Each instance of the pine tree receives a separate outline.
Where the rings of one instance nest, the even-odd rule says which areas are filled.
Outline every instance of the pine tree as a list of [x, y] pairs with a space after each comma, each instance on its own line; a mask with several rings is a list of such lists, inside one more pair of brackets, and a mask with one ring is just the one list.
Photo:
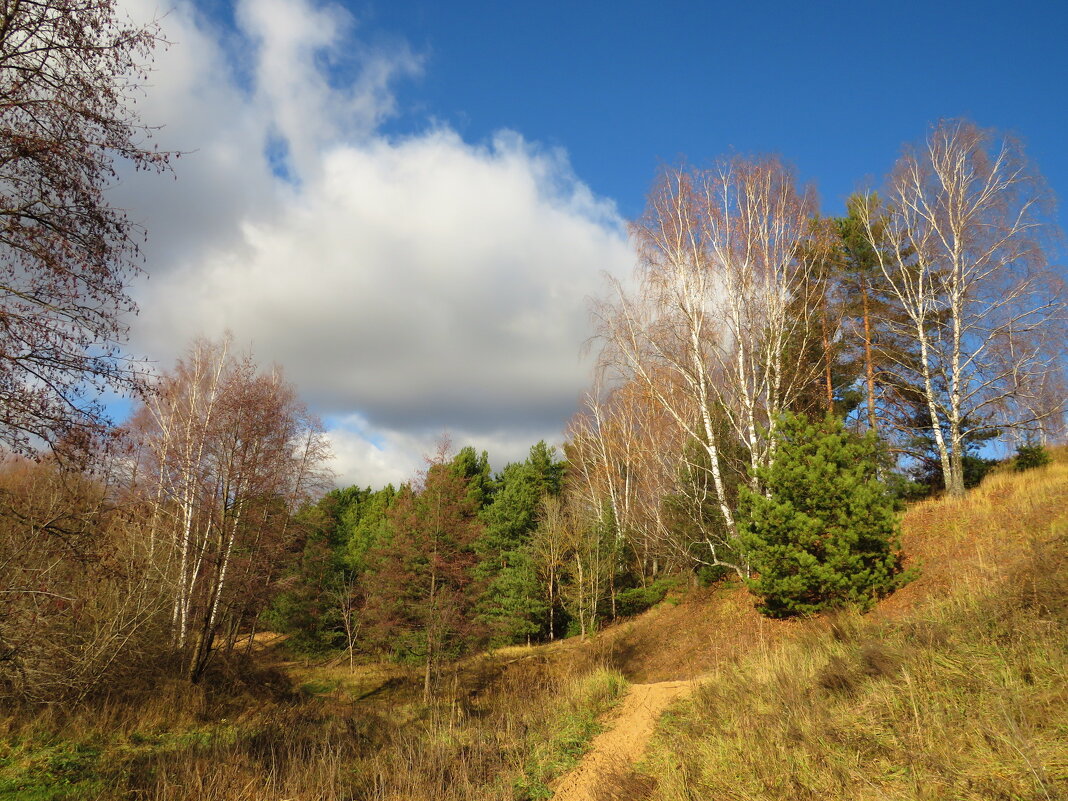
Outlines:
[[542, 634], [549, 626], [549, 612], [546, 600], [547, 592], [539, 575], [532, 540], [543, 498], [558, 495], [561, 489], [564, 465], [556, 459], [555, 450], [542, 441], [532, 446], [527, 461], [508, 465], [498, 478], [492, 503], [483, 509], [481, 516], [485, 529], [476, 546], [479, 556], [478, 576], [485, 582], [485, 591], [479, 602], [479, 616], [492, 630], [494, 642], [501, 644], [519, 642]]
[[880, 254], [870, 240], [875, 239], [884, 252], [888, 247], [879, 222], [866, 227], [863, 212], [865, 202], [877, 206], [880, 201], [874, 194], [866, 200], [858, 194], [847, 198], [847, 216], [837, 219], [839, 287], [842, 297], [845, 322], [842, 331], [842, 355], [855, 379], [851, 393], [860, 404], [853, 414], [864, 421], [866, 428], [877, 431], [884, 441], [898, 443], [902, 429], [911, 434], [912, 420], [919, 397], [922, 380], [918, 373], [919, 354], [914, 337], [909, 336], [909, 321], [893, 297], [879, 266]]
[[479, 455], [472, 446], [464, 446], [450, 462], [451, 469], [459, 475], [467, 482], [468, 490], [468, 499], [473, 505], [476, 511], [480, 511], [486, 506], [492, 502], [495, 486], [490, 474], [490, 467], [488, 454], [485, 450]]
[[1012, 463], [1015, 471], [1022, 472], [1052, 464], [1052, 457], [1046, 448], [1042, 445], [1028, 441], [1019, 445]]
[[340, 644], [346, 639], [345, 608], [358, 609], [363, 603], [362, 580], [370, 554], [389, 541], [388, 511], [397, 493], [391, 484], [378, 491], [355, 486], [331, 490], [315, 504], [302, 510], [295, 520], [306, 533], [293, 565], [279, 583], [286, 588], [275, 597], [265, 619], [266, 624], [273, 629], [291, 635], [288, 641], [293, 650], [303, 653], [322, 653]]
[[774, 462], [758, 474], [766, 495], [742, 487], [740, 497], [741, 544], [756, 577], [749, 580], [750, 589], [761, 597], [760, 611], [775, 618], [808, 613], [853, 603], [863, 608], [901, 584], [899, 530], [892, 497], [877, 476], [878, 443], [873, 432], [861, 437], [845, 430], [840, 420], [829, 415], [817, 423], [789, 414], [782, 416], [776, 435], [777, 450]]
[[424, 667], [424, 700], [430, 700], [435, 676], [444, 661], [461, 656], [481, 642], [481, 632], [474, 615], [474, 603], [478, 590], [474, 575], [476, 557], [472, 546], [481, 531], [471, 502], [466, 479], [442, 459], [431, 465], [418, 488], [402, 487], [386, 514], [392, 534], [388, 542], [379, 543], [369, 554], [364, 584], [367, 601], [365, 613], [371, 639], [384, 649]]

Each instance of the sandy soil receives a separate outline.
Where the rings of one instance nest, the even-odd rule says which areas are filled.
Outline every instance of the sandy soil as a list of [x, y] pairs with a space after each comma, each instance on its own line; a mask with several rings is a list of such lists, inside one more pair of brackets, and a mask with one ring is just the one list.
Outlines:
[[555, 788], [554, 801], [598, 801], [596, 791], [605, 777], [638, 761], [643, 754], [661, 714], [669, 704], [695, 686], [694, 681], [665, 681], [656, 683], [631, 685], [628, 692], [608, 722], [608, 728], [594, 739], [590, 749], [576, 768], [561, 779]]

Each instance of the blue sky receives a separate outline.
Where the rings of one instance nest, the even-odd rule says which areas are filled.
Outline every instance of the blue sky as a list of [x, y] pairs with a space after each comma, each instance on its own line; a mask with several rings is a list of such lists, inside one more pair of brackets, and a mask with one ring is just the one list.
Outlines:
[[[877, 185], [907, 141], [917, 141], [939, 117], [965, 115], [986, 126], [1018, 132], [1057, 194], [1068, 193], [1068, 157], [1065, 153], [1068, 3], [893, 3], [434, 3], [421, 0], [173, 0], [162, 30], [171, 45], [159, 54], [139, 111], [161, 147], [184, 152], [172, 176], [126, 175], [114, 195], [148, 231], [147, 274], [131, 291], [142, 309], [131, 330], [131, 350], [167, 367], [192, 337], [230, 332], [264, 364], [279, 363], [329, 429], [339, 482], [377, 485], [409, 477], [444, 429], [456, 443], [488, 449], [496, 466], [521, 457], [538, 438], [557, 444], [591, 377], [581, 349], [591, 332], [587, 299], [604, 291], [603, 272], [623, 276], [634, 266], [624, 222], [639, 214], [658, 166], [684, 158], [698, 166], [728, 152], [778, 153], [818, 186], [827, 215], [842, 212], [844, 198], [867, 179]], [[159, 17], [158, 0], [120, 0], [137, 18]]]
[[426, 59], [423, 78], [402, 85], [398, 93], [403, 112], [386, 130], [416, 130], [430, 117], [445, 120], [470, 141], [507, 126], [533, 140], [566, 148], [576, 172], [595, 192], [615, 199], [625, 217], [637, 215], [657, 164], [684, 156], [697, 164], [729, 150], [780, 153], [820, 188], [826, 213], [840, 213], [844, 197], [867, 176], [881, 178], [904, 142], [921, 138], [927, 125], [944, 116], [969, 116], [981, 125], [1017, 131], [1056, 190], [1068, 192], [1068, 42], [1068, 3], [1060, 2], [707, 2], [515, 3], [398, 1], [348, 4], [370, 38], [402, 37]]

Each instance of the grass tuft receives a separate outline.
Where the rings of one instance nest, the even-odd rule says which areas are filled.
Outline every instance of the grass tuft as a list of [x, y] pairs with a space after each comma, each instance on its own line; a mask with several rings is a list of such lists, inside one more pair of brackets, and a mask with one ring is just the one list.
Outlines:
[[533, 732], [529, 739], [530, 755], [521, 774], [513, 783], [516, 801], [552, 798], [550, 783], [576, 766], [595, 735], [602, 731], [600, 720], [621, 698], [626, 691], [627, 683], [623, 676], [615, 671], [602, 668], [571, 682], [565, 697], [565, 701], [555, 715], [549, 719], [544, 730]]

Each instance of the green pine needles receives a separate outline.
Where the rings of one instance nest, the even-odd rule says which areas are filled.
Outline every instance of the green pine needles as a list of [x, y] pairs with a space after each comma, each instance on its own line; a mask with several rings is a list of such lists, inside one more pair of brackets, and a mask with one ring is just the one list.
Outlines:
[[901, 573], [899, 526], [894, 501], [877, 475], [878, 443], [873, 434], [861, 437], [844, 429], [841, 421], [830, 415], [817, 423], [789, 413], [780, 418], [775, 435], [777, 454], [772, 466], [757, 472], [766, 495], [743, 487], [740, 497], [740, 541], [755, 576], [749, 582], [750, 589], [762, 599], [758, 609], [773, 618], [800, 615], [851, 604], [867, 609], [878, 598], [904, 583], [910, 576]]
[[1018, 472], [1022, 472], [1033, 469], [1046, 466], [1052, 462], [1052, 458], [1045, 446], [1027, 443], [1019, 446], [1013, 464], [1013, 469]]

